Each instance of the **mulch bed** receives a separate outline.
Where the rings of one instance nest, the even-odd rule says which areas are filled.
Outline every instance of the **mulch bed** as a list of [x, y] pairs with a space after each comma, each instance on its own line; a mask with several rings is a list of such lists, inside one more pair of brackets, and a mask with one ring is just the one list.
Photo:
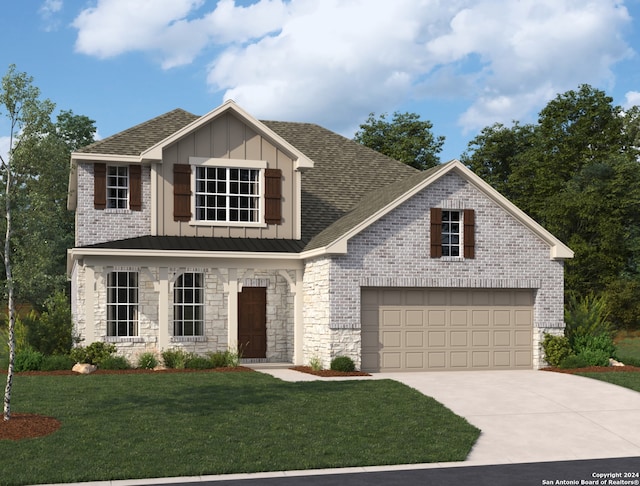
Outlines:
[[[204, 372], [253, 372], [256, 370], [242, 366], [236, 367], [223, 367], [208, 369], [158, 369], [154, 370], [150, 369], [141, 369], [111, 370], [97, 370], [91, 375], [116, 374], [154, 374], [177, 373]], [[54, 371], [34, 371], [18, 372], [14, 374], [17, 376], [51, 376], [74, 375], [82, 376], [82, 374], [68, 370], [58, 370]], [[6, 375], [7, 370], [0, 370], [0, 375]]]
[[44, 416], [34, 414], [12, 413], [9, 422], [0, 417], [0, 440], [18, 440], [30, 438], [42, 437], [50, 434], [56, 431], [60, 428], [61, 424], [58, 420], [52, 417]]
[[372, 376], [368, 373], [360, 371], [346, 372], [332, 370], [314, 370], [308, 366], [295, 366], [290, 368], [291, 369], [297, 371], [314, 375], [322, 377], [334, 377], [357, 376]]

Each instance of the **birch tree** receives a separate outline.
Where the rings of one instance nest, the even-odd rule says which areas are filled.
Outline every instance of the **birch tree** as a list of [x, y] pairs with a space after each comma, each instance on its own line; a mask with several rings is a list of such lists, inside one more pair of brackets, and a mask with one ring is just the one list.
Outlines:
[[0, 112], [9, 119], [9, 150], [7, 155], [0, 154], [1, 179], [4, 186], [4, 207], [5, 229], [4, 247], [2, 256], [6, 277], [5, 281], [8, 313], [9, 361], [3, 404], [3, 417], [5, 421], [11, 419], [11, 395], [16, 352], [15, 341], [15, 327], [16, 315], [14, 289], [14, 281], [12, 271], [12, 212], [15, 202], [15, 192], [20, 183], [20, 171], [16, 162], [17, 154], [27, 146], [52, 130], [51, 120], [54, 104], [48, 100], [40, 100], [40, 90], [33, 85], [33, 78], [25, 73], [18, 72], [15, 65], [10, 65], [1, 82], [0, 91]]

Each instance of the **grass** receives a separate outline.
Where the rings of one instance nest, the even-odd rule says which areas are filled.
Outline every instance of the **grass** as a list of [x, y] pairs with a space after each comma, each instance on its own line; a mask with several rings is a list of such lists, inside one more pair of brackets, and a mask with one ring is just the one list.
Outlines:
[[480, 431], [434, 400], [392, 380], [377, 380], [287, 383], [261, 373], [187, 373], [173, 374], [60, 376], [16, 376], [12, 401], [13, 413], [36, 413], [55, 417], [63, 423], [57, 432], [47, 437], [17, 441], [0, 440], [0, 468], [3, 485], [50, 483], [216, 474], [465, 460]]
[[616, 353], [619, 360], [626, 364], [630, 364], [640, 366], [640, 336], [632, 335], [627, 335], [620, 333], [615, 340], [616, 344]]
[[640, 372], [579, 372], [578, 375], [600, 380], [634, 390], [640, 392]]

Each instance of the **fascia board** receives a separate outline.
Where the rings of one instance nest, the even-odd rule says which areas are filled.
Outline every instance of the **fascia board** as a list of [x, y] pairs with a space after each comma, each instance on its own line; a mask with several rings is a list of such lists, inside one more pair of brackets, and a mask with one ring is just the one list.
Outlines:
[[223, 104], [184, 127], [170, 136], [159, 142], [141, 154], [141, 160], [145, 160], [161, 161], [163, 148], [176, 141], [192, 131], [205, 124], [227, 111], [232, 111], [246, 123], [251, 126], [259, 133], [277, 145], [294, 160], [294, 164], [296, 169], [313, 167], [313, 162], [288, 142], [271, 130], [265, 125], [238, 106], [233, 100], [227, 100]]
[[105, 154], [95, 153], [73, 152], [70, 159], [74, 162], [82, 161], [89, 162], [122, 162], [138, 164], [142, 162], [141, 156], [129, 155]]
[[300, 254], [296, 253], [287, 254], [285, 253], [261, 252], [227, 252], [205, 251], [171, 250], [142, 250], [120, 249], [90, 248], [76, 248], [67, 250], [71, 258], [75, 260], [84, 257], [115, 257], [126, 258], [130, 257], [137, 258], [164, 258], [201, 259], [229, 259], [238, 260], [242, 259], [279, 260], [301, 260]]
[[70, 168], [68, 181], [67, 204], [67, 210], [74, 211], [77, 209], [77, 201], [78, 183], [77, 168], [77, 164], [72, 158], [70, 161]]

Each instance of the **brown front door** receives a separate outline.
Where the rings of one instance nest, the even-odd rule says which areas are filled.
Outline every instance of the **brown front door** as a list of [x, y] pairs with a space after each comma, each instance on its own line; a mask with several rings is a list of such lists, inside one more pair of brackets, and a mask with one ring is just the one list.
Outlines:
[[266, 288], [262, 287], [245, 287], [238, 295], [238, 342], [239, 350], [243, 358], [266, 358]]

